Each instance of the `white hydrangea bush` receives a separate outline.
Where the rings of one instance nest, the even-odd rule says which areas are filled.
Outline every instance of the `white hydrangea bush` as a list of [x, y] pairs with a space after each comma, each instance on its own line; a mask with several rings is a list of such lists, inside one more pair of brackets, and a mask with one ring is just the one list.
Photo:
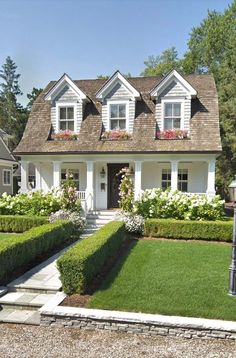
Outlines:
[[144, 191], [139, 201], [135, 202], [133, 212], [146, 218], [170, 218], [182, 220], [220, 220], [224, 218], [224, 200], [221, 200], [220, 196], [210, 197], [206, 195], [184, 193], [180, 191], [176, 191], [168, 190], [164, 191], [158, 188], [156, 189], [149, 189]]
[[135, 214], [128, 212], [122, 212], [117, 215], [116, 220], [124, 221], [126, 230], [131, 234], [142, 235], [144, 231], [144, 218], [140, 215]]
[[86, 219], [78, 212], [74, 212], [67, 210], [60, 210], [56, 212], [51, 214], [49, 217], [49, 222], [52, 223], [56, 222], [58, 220], [67, 220], [71, 221], [74, 227], [74, 230], [78, 232], [82, 232], [84, 228], [86, 223]]

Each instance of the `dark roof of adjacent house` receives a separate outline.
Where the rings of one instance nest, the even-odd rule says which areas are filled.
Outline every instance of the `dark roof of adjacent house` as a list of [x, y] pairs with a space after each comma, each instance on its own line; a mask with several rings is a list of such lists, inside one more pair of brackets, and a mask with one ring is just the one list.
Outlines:
[[7, 161], [16, 162], [15, 158], [14, 158], [6, 144], [3, 139], [1, 135], [0, 136], [0, 160]]
[[78, 141], [56, 141], [50, 140], [50, 135], [52, 126], [50, 117], [51, 111], [51, 102], [43, 100], [45, 95], [55, 84], [55, 81], [50, 82], [34, 103], [23, 137], [15, 151], [16, 155], [26, 154], [55, 153], [119, 153], [125, 153], [132, 152], [138, 153], [199, 152], [210, 152], [215, 153], [221, 151], [221, 144], [219, 126], [218, 99], [214, 79], [212, 75], [199, 75], [196, 74], [183, 77], [197, 90], [197, 97], [192, 99], [190, 129], [190, 139], [178, 140], [155, 140], [156, 127], [155, 112], [155, 103], [150, 97], [150, 92], [164, 77], [139, 77], [129, 78], [128, 80], [141, 95], [141, 100], [137, 101], [136, 105], [133, 136], [131, 140], [105, 141], [100, 140], [102, 129], [102, 104], [97, 100], [96, 95], [97, 91], [103, 86], [106, 80], [102, 79], [86, 80], [75, 80], [74, 83], [92, 100], [86, 104]]

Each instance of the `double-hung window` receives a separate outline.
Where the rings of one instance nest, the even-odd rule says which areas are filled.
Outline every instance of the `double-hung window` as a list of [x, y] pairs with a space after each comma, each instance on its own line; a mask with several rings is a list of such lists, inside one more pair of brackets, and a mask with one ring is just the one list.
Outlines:
[[3, 185], [7, 186], [10, 185], [11, 185], [11, 170], [7, 169], [3, 169]]
[[179, 169], [178, 172], [178, 190], [182, 191], [183, 192], [187, 192], [188, 190], [188, 170], [186, 169]]
[[164, 130], [168, 130], [179, 129], [181, 128], [181, 103], [177, 102], [164, 102]]
[[165, 190], [170, 187], [171, 187], [171, 170], [169, 169], [162, 169], [162, 182], [161, 180], [162, 185], [162, 189]]
[[67, 130], [74, 131], [75, 123], [75, 111], [74, 106], [60, 106], [59, 109], [59, 130]]
[[113, 103], [115, 104], [110, 104], [109, 112], [110, 130], [125, 130], [126, 128], [127, 114], [126, 116], [127, 110], [127, 104], [125, 103]]

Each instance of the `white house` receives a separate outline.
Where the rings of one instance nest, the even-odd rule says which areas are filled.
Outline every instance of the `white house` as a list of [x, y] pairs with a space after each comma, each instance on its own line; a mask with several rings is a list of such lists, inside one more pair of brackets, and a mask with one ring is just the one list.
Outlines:
[[[73, 81], [66, 73], [56, 82], [50, 82], [34, 103], [23, 137], [15, 151], [16, 155], [21, 157], [21, 191], [28, 191], [28, 168], [30, 163], [35, 164], [36, 189], [48, 190], [65, 179], [66, 173], [73, 173], [78, 186], [79, 197], [86, 203], [87, 210], [113, 208], [118, 206], [118, 192], [119, 178], [117, 174], [122, 167], [129, 166], [134, 171], [135, 198], [139, 197], [142, 190], [157, 187], [177, 189], [191, 193], [204, 193], [215, 196], [215, 161], [221, 151], [217, 91], [212, 75], [196, 75], [182, 76], [174, 70], [164, 77], [145, 77], [125, 78], [118, 70], [107, 80], [102, 79]], [[78, 135], [73, 136], [65, 134], [69, 130]]]
[[8, 147], [8, 140], [11, 136], [1, 129], [0, 130], [0, 195], [4, 193], [5, 192], [8, 194], [13, 194], [13, 168], [17, 163], [14, 157], [11, 153]]

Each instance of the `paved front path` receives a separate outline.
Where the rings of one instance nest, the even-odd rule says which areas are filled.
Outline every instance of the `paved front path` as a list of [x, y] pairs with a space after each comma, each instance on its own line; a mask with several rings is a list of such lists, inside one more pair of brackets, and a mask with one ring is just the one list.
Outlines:
[[158, 358], [193, 358], [197, 357], [202, 358], [231, 358], [235, 357], [236, 347], [236, 343], [230, 341], [220, 340], [212, 340], [188, 339], [165, 337], [145, 337], [114, 332], [98, 331], [82, 331], [75, 329], [63, 329], [32, 326], [2, 324], [0, 331], [0, 346], [1, 358], [10, 358], [14, 357], [27, 358], [63, 358], [71, 357], [88, 358], [139, 358], [143, 357]]

